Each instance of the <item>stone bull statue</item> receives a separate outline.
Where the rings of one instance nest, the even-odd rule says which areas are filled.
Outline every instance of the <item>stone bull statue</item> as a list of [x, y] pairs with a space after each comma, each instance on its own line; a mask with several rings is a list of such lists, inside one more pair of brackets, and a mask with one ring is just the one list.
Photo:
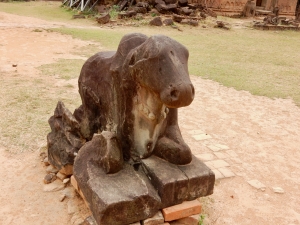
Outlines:
[[184, 141], [179, 130], [177, 108], [189, 105], [194, 100], [194, 88], [189, 78], [187, 65], [188, 51], [183, 45], [165, 36], [159, 35], [150, 37], [140, 34], [130, 34], [123, 37], [116, 52], [100, 52], [88, 59], [83, 66], [79, 79], [79, 92], [83, 103], [73, 114], [66, 108], [62, 102], [58, 103], [53, 116], [48, 120], [52, 131], [47, 135], [49, 161], [63, 173], [69, 175], [73, 174], [77, 184], [75, 186], [90, 208], [97, 224], [114, 225], [125, 225], [152, 217], [160, 209], [204, 196], [212, 194], [215, 180], [214, 173], [202, 162], [191, 154], [190, 149]]
[[[178, 42], [165, 36], [159, 35], [150, 37], [140, 34], [130, 34], [123, 37], [116, 52], [100, 52], [89, 58], [83, 65], [79, 79], [79, 91], [83, 104], [75, 110], [73, 120], [78, 122], [75, 136], [79, 140], [92, 141], [94, 148], [102, 149], [99, 156], [100, 163], [108, 173], [113, 173], [118, 171], [122, 168], [123, 160], [131, 160], [137, 164], [141, 158], [145, 158], [153, 154], [175, 164], [187, 164], [191, 162], [192, 156], [190, 149], [183, 140], [178, 126], [177, 115], [177, 108], [189, 105], [194, 98], [194, 88], [190, 80], [188, 72], [188, 50]], [[60, 167], [64, 164], [72, 164], [72, 159], [61, 162], [60, 156], [62, 150], [50, 152], [50, 162], [55, 161], [54, 165]], [[48, 143], [56, 143], [54, 134], [52, 140], [48, 136]], [[102, 135], [93, 140], [94, 134]], [[76, 154], [77, 148], [70, 153]], [[84, 143], [84, 141], [77, 141], [77, 143]], [[74, 145], [69, 148], [74, 150]], [[113, 144], [113, 148], [108, 147]], [[110, 144], [106, 144], [108, 140]]]

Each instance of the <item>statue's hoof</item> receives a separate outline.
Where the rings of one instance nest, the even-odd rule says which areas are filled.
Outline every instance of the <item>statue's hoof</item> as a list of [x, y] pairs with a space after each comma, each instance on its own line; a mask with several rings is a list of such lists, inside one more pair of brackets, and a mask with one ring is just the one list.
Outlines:
[[178, 165], [182, 165], [189, 164], [192, 160], [192, 154], [190, 149], [185, 143], [181, 143], [179, 144], [168, 138], [164, 137], [163, 136], [158, 142], [154, 150], [154, 155], [155, 155], [171, 163]]

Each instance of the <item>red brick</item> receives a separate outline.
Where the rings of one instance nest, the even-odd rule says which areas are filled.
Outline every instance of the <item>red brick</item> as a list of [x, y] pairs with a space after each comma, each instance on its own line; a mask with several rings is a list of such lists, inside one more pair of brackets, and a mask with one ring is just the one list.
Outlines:
[[200, 217], [198, 213], [197, 215], [187, 216], [189, 217], [182, 218], [176, 221], [178, 222], [185, 225], [198, 225], [199, 219]]
[[198, 200], [194, 200], [192, 201], [188, 201], [181, 203], [183, 204], [176, 205], [166, 208], [165, 207], [162, 211], [166, 222], [167, 221], [171, 221], [176, 220], [193, 215], [202, 213], [201, 212], [201, 205], [199, 201]]

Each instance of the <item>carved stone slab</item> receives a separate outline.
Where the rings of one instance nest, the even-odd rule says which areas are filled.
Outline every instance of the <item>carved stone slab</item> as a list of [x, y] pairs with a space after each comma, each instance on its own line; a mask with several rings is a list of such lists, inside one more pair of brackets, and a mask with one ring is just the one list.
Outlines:
[[199, 197], [206, 196], [212, 194], [214, 185], [215, 177], [214, 173], [205, 164], [195, 157], [193, 156], [192, 162], [189, 164], [181, 166], [172, 164], [165, 161], [155, 156], [152, 156], [148, 158], [143, 160], [142, 159], [143, 167], [152, 184], [157, 190], [162, 202], [162, 208], [168, 207], [174, 205], [179, 204], [187, 200], [193, 200]]
[[102, 170], [94, 159], [95, 155], [86, 149], [82, 148], [75, 160], [74, 169], [74, 176], [77, 181], [79, 187], [86, 199], [98, 225], [125, 225], [151, 217], [161, 208], [161, 201], [155, 189], [141, 169], [137, 172], [133, 166], [128, 163], [124, 163], [124, 168], [117, 173], [111, 174], [107, 174]]

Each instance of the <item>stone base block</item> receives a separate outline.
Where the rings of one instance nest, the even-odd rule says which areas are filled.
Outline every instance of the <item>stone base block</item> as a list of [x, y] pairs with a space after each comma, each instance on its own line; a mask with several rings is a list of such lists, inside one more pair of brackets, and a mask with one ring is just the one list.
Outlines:
[[106, 174], [97, 163], [93, 159], [96, 157], [86, 149], [81, 149], [75, 160], [74, 167], [74, 176], [77, 182], [79, 190], [82, 192], [98, 225], [127, 225], [153, 216], [161, 207], [161, 201], [156, 191], [142, 170], [135, 170], [134, 167], [127, 163], [124, 163], [123, 169], [117, 173], [113, 174]]
[[175, 165], [168, 162], [155, 156], [142, 160], [142, 166], [135, 167], [125, 162], [122, 170], [113, 174], [106, 174], [99, 164], [94, 159], [96, 158], [94, 153], [86, 148], [82, 148], [76, 158], [74, 165], [74, 177], [78, 184], [72, 183], [83, 196], [92, 212], [95, 219], [98, 225], [125, 225], [144, 220], [155, 215], [159, 210], [170, 206], [177, 205], [185, 201], [193, 200], [199, 197], [212, 194], [214, 185], [215, 177], [213, 172], [203, 163], [194, 156], [190, 164], [182, 166]]
[[213, 193], [214, 184], [215, 180], [215, 176], [211, 169], [206, 166], [202, 161], [193, 156], [192, 162], [190, 164], [181, 166], [172, 164], [167, 162], [166, 161], [155, 156], [148, 157], [150, 158], [142, 160], [143, 166], [145, 172], [149, 178], [152, 184], [158, 192], [161, 199], [162, 204], [162, 208], [164, 208], [182, 203], [184, 201], [190, 201], [195, 199], [201, 197], [209, 195]]

